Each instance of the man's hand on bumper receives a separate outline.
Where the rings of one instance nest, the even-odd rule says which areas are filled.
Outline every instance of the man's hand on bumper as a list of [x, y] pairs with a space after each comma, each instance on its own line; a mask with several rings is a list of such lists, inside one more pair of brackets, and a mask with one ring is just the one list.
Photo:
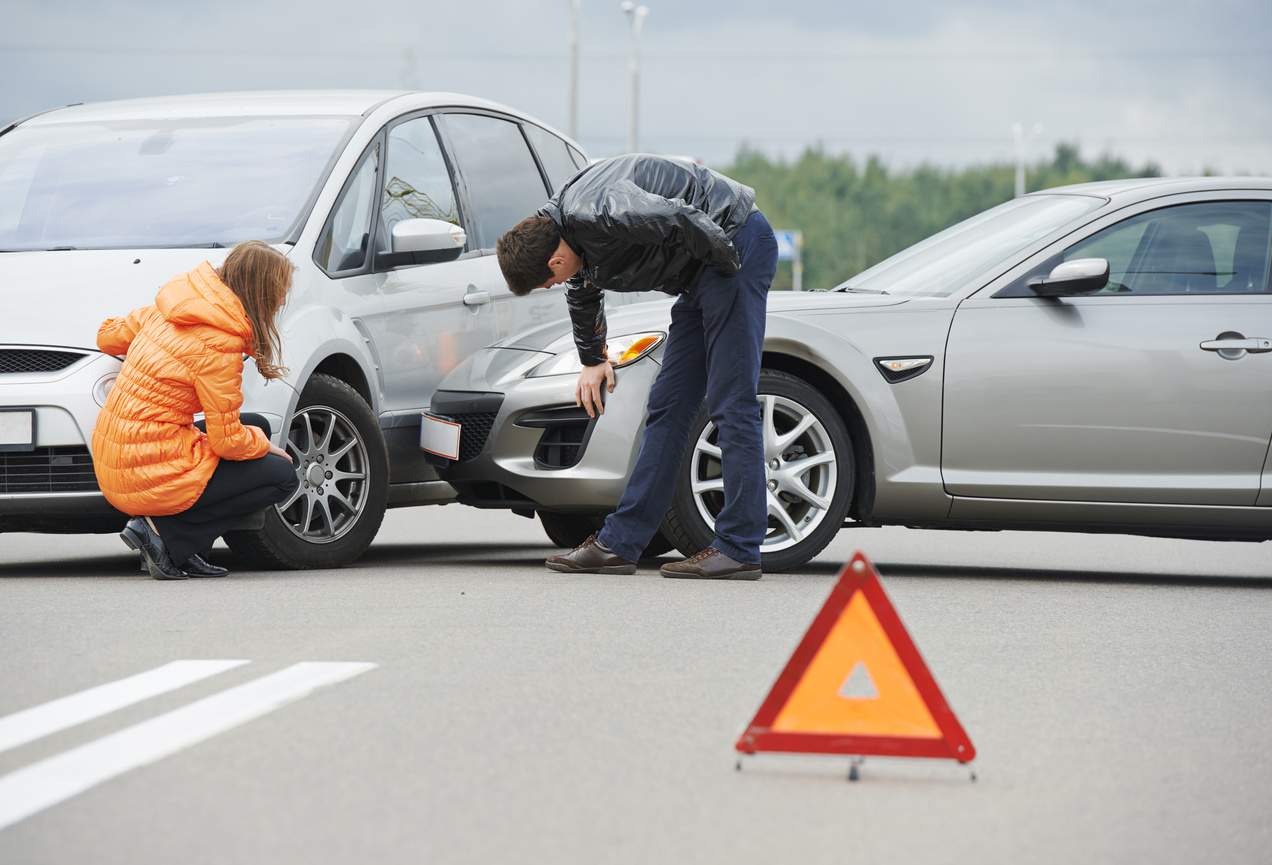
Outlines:
[[596, 417], [604, 413], [602, 387], [612, 393], [615, 387], [615, 373], [611, 363], [607, 361], [593, 366], [585, 366], [580, 373], [576, 387], [576, 405], [584, 408], [590, 417]]

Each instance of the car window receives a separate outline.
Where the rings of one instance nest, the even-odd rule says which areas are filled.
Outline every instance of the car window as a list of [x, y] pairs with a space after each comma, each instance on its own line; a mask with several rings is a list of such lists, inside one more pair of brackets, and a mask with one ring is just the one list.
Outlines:
[[1098, 294], [1137, 294], [1141, 295], [1269, 292], [1269, 249], [1272, 245], [1272, 203], [1253, 201], [1225, 201], [1178, 205], [1142, 213], [1106, 228], [1047, 260], [1017, 281], [1011, 294], [1026, 294], [1029, 279], [1048, 274], [1057, 263], [1078, 258], [1106, 258], [1110, 265], [1109, 283]]
[[366, 262], [371, 228], [371, 214], [375, 205], [379, 147], [378, 143], [366, 154], [347, 185], [333, 211], [332, 218], [315, 250], [315, 261], [325, 271], [332, 273], [361, 269]]
[[577, 168], [581, 169], [587, 166], [588, 162], [587, 158], [579, 151], [572, 147], [568, 147], [569, 152]]
[[381, 252], [389, 250], [392, 227], [405, 218], [432, 218], [463, 226], [453, 184], [430, 117], [420, 117], [396, 125], [389, 130], [380, 208], [380, 222], [376, 245]]
[[527, 124], [523, 127], [547, 174], [552, 187], [551, 191], [555, 193], [579, 170], [568, 151], [566, 143], [556, 136], [537, 126]]
[[472, 209], [471, 219], [483, 248], [493, 248], [498, 237], [519, 221], [544, 205], [549, 194], [518, 125], [509, 121], [484, 115], [448, 114], [443, 117], [449, 142], [465, 184], [468, 201]]
[[163, 248], [227, 246], [250, 238], [279, 243], [293, 236], [308, 217], [310, 201], [358, 117], [266, 117], [163, 118], [142, 120], [48, 123], [20, 126], [0, 138], [0, 250]]

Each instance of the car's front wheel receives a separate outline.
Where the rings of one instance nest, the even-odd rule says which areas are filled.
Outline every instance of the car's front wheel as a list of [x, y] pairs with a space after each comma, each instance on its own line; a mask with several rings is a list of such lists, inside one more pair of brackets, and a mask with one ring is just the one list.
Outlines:
[[[848, 427], [828, 399], [804, 380], [781, 371], [763, 370], [758, 390], [763, 434], [766, 488], [767, 526], [760, 552], [764, 570], [779, 571], [800, 567], [818, 554], [837, 534], [851, 505], [855, 479], [852, 443]], [[724, 505], [724, 486], [718, 432], [703, 406], [691, 427], [690, 440], [663, 533], [683, 553], [690, 556], [712, 543], [715, 519]]]
[[290, 499], [268, 510], [263, 529], [228, 532], [224, 537], [233, 552], [254, 567], [300, 569], [342, 567], [362, 556], [378, 532], [387, 504], [388, 455], [373, 411], [360, 394], [345, 382], [325, 374], [315, 374], [303, 389], [284, 444], [294, 460], [300, 486]]

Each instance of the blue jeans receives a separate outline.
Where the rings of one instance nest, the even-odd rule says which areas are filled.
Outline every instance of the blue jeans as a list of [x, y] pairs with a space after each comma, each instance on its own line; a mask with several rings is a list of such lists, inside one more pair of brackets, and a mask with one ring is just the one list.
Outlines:
[[635, 561], [662, 524], [675, 488], [690, 425], [705, 395], [710, 418], [719, 431], [724, 487], [724, 506], [716, 518], [713, 546], [738, 562], [759, 563], [759, 548], [767, 529], [767, 507], [761, 422], [757, 392], [765, 325], [766, 299], [777, 265], [777, 243], [764, 214], [753, 212], [733, 239], [741, 260], [741, 271], [727, 278], [708, 268], [690, 291], [681, 295], [672, 308], [672, 320], [661, 369], [649, 395], [647, 418], [635, 467], [618, 508], [607, 519], [597, 539], [622, 558]]

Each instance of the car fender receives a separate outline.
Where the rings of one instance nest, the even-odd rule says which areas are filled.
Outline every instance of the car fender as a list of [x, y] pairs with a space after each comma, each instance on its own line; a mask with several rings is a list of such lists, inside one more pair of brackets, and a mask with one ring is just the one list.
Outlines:
[[[770, 315], [767, 322], [764, 352], [790, 357], [811, 365], [832, 379], [853, 403], [869, 434], [874, 474], [874, 492], [871, 516], [881, 518], [898, 513], [944, 518], [949, 508], [949, 497], [944, 493], [940, 471], [940, 439], [944, 341], [948, 332], [951, 309], [891, 308], [794, 315]], [[878, 357], [929, 356], [933, 359], [923, 373], [903, 382], [889, 383], [877, 365]], [[826, 394], [834, 403], [841, 394]]]

